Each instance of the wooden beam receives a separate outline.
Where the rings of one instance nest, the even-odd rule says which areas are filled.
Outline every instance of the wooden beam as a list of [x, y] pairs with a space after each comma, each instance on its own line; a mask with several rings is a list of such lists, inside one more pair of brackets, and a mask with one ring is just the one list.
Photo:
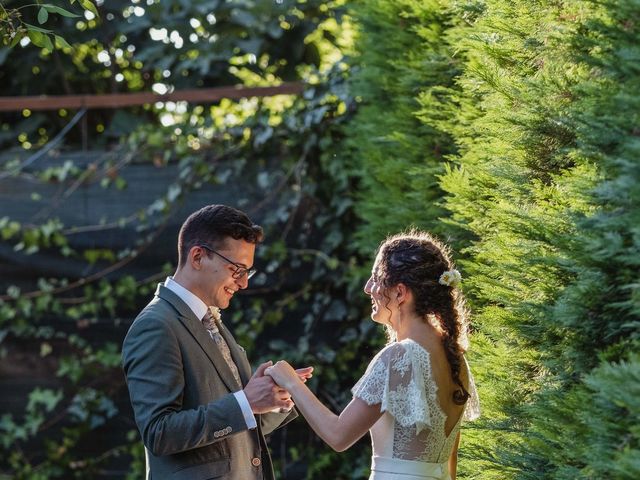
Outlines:
[[79, 109], [85, 107], [89, 109], [108, 109], [144, 105], [158, 102], [179, 101], [210, 103], [226, 98], [231, 99], [254, 97], [262, 97], [286, 94], [300, 94], [303, 90], [304, 84], [300, 82], [289, 82], [277, 86], [265, 87], [226, 87], [180, 90], [162, 95], [149, 92], [91, 95], [34, 96], [0, 97], [0, 111], [21, 111], [26, 108], [33, 111], [42, 110], [71, 109]]

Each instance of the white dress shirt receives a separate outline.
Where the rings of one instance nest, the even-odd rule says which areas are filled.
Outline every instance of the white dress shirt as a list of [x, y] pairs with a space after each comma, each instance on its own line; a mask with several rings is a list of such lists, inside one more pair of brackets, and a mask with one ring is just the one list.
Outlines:
[[[191, 309], [198, 319], [202, 319], [206, 314], [208, 307], [200, 298], [174, 280], [172, 277], [167, 277], [164, 286], [176, 294]], [[233, 393], [242, 411], [248, 429], [253, 429], [257, 427], [257, 423], [252, 411], [246, 395], [243, 390]]]

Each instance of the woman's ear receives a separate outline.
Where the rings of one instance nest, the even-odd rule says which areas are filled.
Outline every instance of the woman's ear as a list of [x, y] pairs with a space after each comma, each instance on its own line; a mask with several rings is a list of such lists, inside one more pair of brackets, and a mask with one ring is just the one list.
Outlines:
[[408, 297], [409, 294], [410, 296], [410, 291], [406, 285], [402, 283], [400, 283], [396, 285], [395, 290], [396, 301], [397, 301], [399, 305], [406, 301]]

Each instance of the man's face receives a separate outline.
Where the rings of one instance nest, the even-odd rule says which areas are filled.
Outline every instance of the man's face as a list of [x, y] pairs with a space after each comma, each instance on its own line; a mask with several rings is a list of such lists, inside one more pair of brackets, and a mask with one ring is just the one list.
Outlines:
[[[255, 249], [255, 244], [244, 241], [227, 238], [225, 242], [216, 249], [220, 256], [201, 248], [201, 268], [198, 275], [198, 296], [209, 306], [214, 306], [224, 309], [228, 307], [231, 299], [238, 290], [248, 287], [248, 279], [246, 274], [234, 279], [233, 275], [237, 268], [234, 264], [250, 269], [253, 265]], [[225, 260], [220, 255], [226, 257], [229, 261]]]

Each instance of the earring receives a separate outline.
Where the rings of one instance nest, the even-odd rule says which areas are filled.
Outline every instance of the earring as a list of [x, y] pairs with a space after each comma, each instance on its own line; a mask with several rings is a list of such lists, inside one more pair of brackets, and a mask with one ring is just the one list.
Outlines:
[[[392, 329], [396, 332], [398, 332], [402, 323], [402, 310], [398, 309], [393, 311], [389, 319], [389, 324]], [[397, 320], [394, 325], [391, 320], [395, 315], [397, 318]]]

